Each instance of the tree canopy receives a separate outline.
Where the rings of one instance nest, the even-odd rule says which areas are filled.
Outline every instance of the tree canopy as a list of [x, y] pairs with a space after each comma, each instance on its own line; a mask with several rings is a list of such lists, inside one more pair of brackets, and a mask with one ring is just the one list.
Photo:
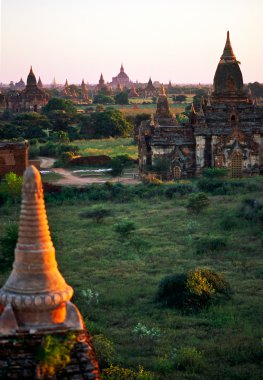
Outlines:
[[58, 111], [58, 110], [67, 112], [68, 113], [76, 113], [76, 109], [74, 105], [71, 100], [61, 98], [53, 97], [55, 98], [51, 98], [47, 104], [43, 109], [44, 113], [48, 113], [52, 111]]
[[89, 115], [82, 118], [81, 125], [81, 133], [87, 138], [93, 138], [127, 136], [131, 133], [131, 125], [127, 121], [123, 114], [119, 111], [115, 109], [111, 108], [107, 108], [104, 112], [95, 112]]

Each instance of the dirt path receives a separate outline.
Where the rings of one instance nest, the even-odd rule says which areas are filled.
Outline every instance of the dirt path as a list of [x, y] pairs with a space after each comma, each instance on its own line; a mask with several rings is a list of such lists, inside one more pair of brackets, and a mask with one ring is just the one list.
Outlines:
[[90, 184], [95, 183], [104, 183], [108, 181], [114, 182], [118, 182], [126, 184], [136, 184], [140, 183], [140, 181], [135, 179], [129, 178], [118, 178], [120, 179], [114, 178], [115, 179], [110, 178], [106, 178], [90, 177], [82, 178], [78, 177], [73, 174], [68, 170], [61, 168], [53, 168], [52, 171], [61, 175], [64, 177], [55, 182], [57, 183], [55, 184], [64, 185], [81, 186]]
[[40, 165], [41, 169], [48, 169], [53, 172], [59, 174], [64, 177], [54, 182], [59, 185], [76, 186], [82, 186], [94, 183], [104, 183], [108, 181], [115, 182], [119, 182], [125, 184], [137, 184], [141, 182], [137, 179], [129, 178], [116, 178], [106, 177], [108, 178], [102, 177], [90, 177], [82, 178], [77, 176], [73, 174], [70, 170], [62, 168], [52, 168], [53, 164], [54, 164], [55, 160], [54, 158], [44, 157], [38, 157], [41, 161]]

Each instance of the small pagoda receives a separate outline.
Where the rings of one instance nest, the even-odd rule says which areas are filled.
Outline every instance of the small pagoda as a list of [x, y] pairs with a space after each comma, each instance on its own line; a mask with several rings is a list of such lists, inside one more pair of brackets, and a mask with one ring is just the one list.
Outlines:
[[[98, 365], [89, 335], [85, 328], [81, 315], [77, 308], [71, 301], [73, 290], [67, 283], [58, 269], [54, 247], [51, 239], [43, 196], [43, 191], [40, 173], [34, 166], [29, 166], [24, 174], [22, 193], [22, 202], [19, 227], [19, 232], [12, 272], [4, 285], [0, 290], [0, 379], [7, 379], [76, 379], [100, 379]], [[68, 352], [69, 359], [57, 367], [52, 366], [39, 355], [45, 349], [45, 345], [53, 339]]]

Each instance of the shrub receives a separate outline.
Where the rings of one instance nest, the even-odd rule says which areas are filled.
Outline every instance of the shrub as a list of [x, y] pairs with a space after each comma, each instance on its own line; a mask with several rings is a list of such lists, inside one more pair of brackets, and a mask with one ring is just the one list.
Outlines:
[[213, 167], [215, 168], [208, 168], [204, 170], [203, 174], [205, 177], [212, 178], [219, 178], [227, 176], [229, 169], [227, 168], [217, 168]]
[[191, 372], [195, 372], [199, 370], [203, 365], [203, 356], [201, 352], [199, 351], [194, 347], [184, 347], [174, 351], [173, 355], [175, 360], [175, 366], [180, 370], [185, 370]]
[[10, 270], [12, 266], [12, 264], [14, 260], [14, 252], [16, 245], [18, 237], [18, 224], [16, 223], [11, 223], [6, 226], [4, 235], [0, 239], [0, 254], [1, 268], [4, 270]]
[[209, 178], [200, 178], [202, 179], [198, 180], [197, 185], [198, 189], [202, 191], [214, 193], [214, 192], [218, 192], [219, 190], [224, 193], [226, 193], [225, 187], [225, 183], [220, 179], [216, 178], [213, 179]]
[[31, 159], [35, 158], [39, 156], [40, 150], [38, 146], [36, 145], [30, 145], [29, 150], [29, 159]]
[[229, 284], [224, 279], [222, 275], [210, 270], [201, 268], [196, 268], [198, 269], [191, 270], [185, 273], [165, 277], [160, 283], [157, 295], [157, 301], [161, 303], [164, 306], [173, 307], [187, 311], [197, 311], [211, 303], [211, 302], [216, 300], [222, 295], [226, 297], [230, 297], [231, 291]]
[[0, 187], [0, 195], [5, 199], [10, 199], [15, 203], [20, 199], [21, 195], [22, 185], [23, 181], [23, 177], [19, 176], [12, 172], [10, 172], [4, 176], [4, 180], [1, 182]]
[[112, 364], [115, 358], [116, 354], [113, 342], [104, 335], [102, 334], [98, 334], [93, 336], [93, 341], [94, 347], [98, 361], [99, 361], [99, 365], [101, 369], [106, 368]]
[[184, 308], [184, 303], [186, 299], [186, 284], [187, 278], [186, 274], [183, 273], [181, 274], [167, 276], [161, 280], [158, 290], [157, 297], [157, 301], [161, 302], [163, 306], [179, 308]]
[[128, 219], [123, 219], [122, 221], [113, 225], [115, 232], [116, 232], [123, 238], [128, 237], [131, 233], [131, 232], [135, 230], [135, 226], [134, 222]]
[[116, 365], [112, 365], [108, 368], [102, 371], [102, 380], [157, 380], [159, 379], [150, 372], [146, 371], [145, 371], [143, 367], [140, 366], [138, 372], [136, 372], [133, 370], [125, 368], [120, 367]]
[[257, 223], [263, 221], [263, 204], [257, 200], [255, 199], [247, 198], [243, 200], [241, 205], [237, 213], [238, 216], [247, 220], [252, 221]]
[[83, 218], [88, 218], [93, 219], [97, 223], [101, 223], [105, 217], [112, 215], [111, 210], [103, 208], [104, 207], [96, 207], [96, 208], [80, 213], [80, 217]]
[[203, 254], [215, 252], [224, 248], [227, 246], [227, 239], [224, 235], [224, 237], [219, 236], [207, 235], [209, 236], [202, 237], [198, 239], [195, 243], [196, 251], [197, 254]]
[[147, 337], [153, 339], [159, 338], [161, 333], [160, 332], [159, 328], [154, 327], [152, 328], [148, 328], [144, 325], [140, 323], [138, 323], [134, 328], [132, 331], [140, 338], [145, 338]]
[[199, 213], [209, 205], [209, 200], [205, 193], [197, 193], [195, 194], [191, 194], [188, 201], [187, 208], [190, 211], [197, 214]]
[[57, 371], [64, 368], [69, 363], [71, 359], [70, 354], [76, 341], [76, 336], [69, 332], [63, 340], [61, 337], [54, 335], [48, 335], [44, 336], [42, 345], [37, 355], [38, 363], [39, 361], [39, 367], [41, 374], [41, 378], [47, 376], [54, 376]]

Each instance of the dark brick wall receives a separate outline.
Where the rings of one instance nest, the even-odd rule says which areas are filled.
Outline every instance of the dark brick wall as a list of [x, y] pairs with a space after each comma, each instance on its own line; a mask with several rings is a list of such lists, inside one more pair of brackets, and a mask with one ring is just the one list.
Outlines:
[[28, 165], [28, 145], [25, 141], [25, 143], [0, 143], [0, 177], [4, 176], [6, 173], [13, 172], [18, 175], [22, 176], [25, 170]]
[[[25, 334], [20, 333], [6, 338], [0, 336], [0, 379], [16, 379], [27, 380], [42, 379], [38, 366], [38, 353], [42, 343], [44, 335], [24, 333]], [[89, 334], [86, 332], [76, 332], [76, 342], [71, 352], [71, 361], [65, 368], [60, 370], [51, 378], [54, 380], [100, 380], [100, 375], [98, 365]], [[62, 340], [65, 339], [67, 332], [62, 332], [54, 334]]]

